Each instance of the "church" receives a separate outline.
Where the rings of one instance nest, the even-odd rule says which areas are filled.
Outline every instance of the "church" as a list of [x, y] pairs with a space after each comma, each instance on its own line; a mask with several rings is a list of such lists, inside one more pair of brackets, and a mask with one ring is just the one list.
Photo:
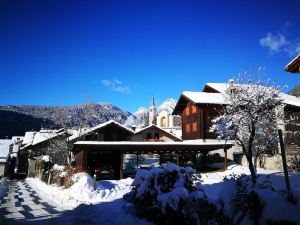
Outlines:
[[181, 130], [181, 116], [177, 115], [173, 115], [166, 110], [162, 109], [163, 110], [158, 111], [156, 106], [155, 103], [154, 97], [152, 97], [149, 109], [149, 122], [148, 124], [149, 126], [154, 124], [155, 125], [160, 128], [165, 129], [169, 132], [171, 131], [169, 130]]

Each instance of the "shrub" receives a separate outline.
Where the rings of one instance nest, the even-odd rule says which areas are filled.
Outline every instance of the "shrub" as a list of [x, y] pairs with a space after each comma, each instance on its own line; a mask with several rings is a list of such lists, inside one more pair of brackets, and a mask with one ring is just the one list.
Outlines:
[[298, 172], [299, 174], [300, 170], [300, 156], [299, 154], [297, 155], [293, 155], [295, 156], [291, 157], [289, 161], [290, 161], [290, 164], [289, 169], [293, 172]]
[[234, 192], [230, 206], [227, 206], [227, 208], [230, 208], [231, 213], [230, 217], [234, 222], [236, 224], [242, 223], [249, 220], [253, 222], [253, 224], [259, 224], [259, 222], [263, 212], [265, 204], [266, 204], [265, 200], [261, 198], [261, 194], [265, 191], [275, 193], [275, 191], [271, 183], [268, 178], [258, 177], [257, 181], [254, 185], [250, 176], [242, 175], [237, 176], [233, 174], [231, 177], [223, 179], [226, 182], [234, 182]]
[[134, 204], [138, 215], [144, 217], [151, 219], [156, 224], [180, 224], [182, 225], [186, 224], [190, 225], [199, 224], [213, 224], [211, 223], [225, 224], [226, 218], [222, 211], [222, 204], [219, 204], [209, 201], [201, 183], [200, 176], [197, 176], [196, 171], [190, 167], [179, 167], [174, 164], [170, 163], [164, 165], [160, 168], [153, 168], [149, 170], [138, 170], [134, 179], [132, 191], [125, 195], [124, 194], [124, 199]]

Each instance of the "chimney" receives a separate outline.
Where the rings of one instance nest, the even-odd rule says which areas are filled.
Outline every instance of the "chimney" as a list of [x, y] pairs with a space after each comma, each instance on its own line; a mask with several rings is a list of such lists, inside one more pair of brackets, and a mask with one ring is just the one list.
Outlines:
[[229, 79], [228, 82], [228, 88], [231, 96], [232, 92], [233, 94], [234, 86], [234, 79]]

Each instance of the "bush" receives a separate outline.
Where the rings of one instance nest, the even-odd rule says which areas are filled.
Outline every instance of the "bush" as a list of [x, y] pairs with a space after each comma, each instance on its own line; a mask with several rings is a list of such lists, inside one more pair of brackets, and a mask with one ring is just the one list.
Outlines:
[[150, 219], [156, 224], [164, 224], [169, 225], [179, 224], [183, 225], [186, 224], [190, 225], [199, 224], [228, 224], [228, 221], [222, 212], [223, 207], [221, 203], [214, 203], [209, 200], [202, 186], [200, 178], [191, 167], [179, 167], [174, 164], [170, 163], [164, 165], [160, 168], [153, 168], [149, 170], [138, 170], [134, 179], [132, 191], [125, 195], [124, 194], [124, 199], [134, 204], [138, 215]]
[[[262, 194], [265, 194], [270, 192], [276, 194], [271, 182], [267, 179], [269, 178], [258, 177], [257, 181], [254, 185], [250, 176], [242, 175], [238, 176], [234, 175], [229, 178], [224, 179], [225, 183], [228, 182], [233, 182], [234, 184], [232, 188], [234, 189], [233, 196], [226, 198], [232, 200], [227, 206], [230, 210], [230, 216], [232, 220], [235, 224], [243, 223], [250, 220], [254, 224], [260, 224], [260, 220], [266, 203], [264, 199], [260, 198]], [[226, 189], [229, 186], [224, 185]], [[226, 191], [225, 189], [223, 195]]]
[[299, 174], [300, 170], [300, 155], [298, 154], [299, 155], [295, 155], [291, 158], [290, 158], [289, 162], [290, 160], [290, 165], [289, 167], [290, 171], [294, 172], [298, 172]]

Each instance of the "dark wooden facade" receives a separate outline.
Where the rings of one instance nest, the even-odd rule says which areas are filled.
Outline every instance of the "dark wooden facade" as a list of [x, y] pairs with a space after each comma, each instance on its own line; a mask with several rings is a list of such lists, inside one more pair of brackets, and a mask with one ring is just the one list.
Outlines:
[[[120, 152], [115, 151], [112, 149], [108, 151], [90, 151], [83, 149], [75, 152], [75, 167], [78, 172], [89, 172], [92, 176], [95, 170], [99, 165], [107, 163], [111, 165], [114, 169], [114, 175], [115, 179], [120, 179], [121, 163], [122, 158]], [[112, 122], [103, 127], [99, 127], [99, 129], [95, 129], [88, 133], [84, 135], [81, 139], [88, 141], [114, 142], [127, 141], [131, 139], [134, 133], [116, 123]]]
[[175, 109], [173, 113], [182, 116], [182, 140], [208, 139], [216, 139], [216, 135], [210, 131], [212, 124], [212, 120], [219, 115], [222, 110], [224, 106], [220, 105], [212, 104], [197, 104], [182, 96], [181, 96]]
[[[134, 132], [127, 129], [126, 129], [118, 124], [113, 122], [110, 123], [105, 126], [101, 127], [97, 129], [92, 129], [91, 131], [84, 134], [79, 138], [80, 140], [91, 141], [126, 141], [131, 139], [131, 138], [134, 134]], [[74, 142], [76, 141], [78, 140], [74, 140]]]

